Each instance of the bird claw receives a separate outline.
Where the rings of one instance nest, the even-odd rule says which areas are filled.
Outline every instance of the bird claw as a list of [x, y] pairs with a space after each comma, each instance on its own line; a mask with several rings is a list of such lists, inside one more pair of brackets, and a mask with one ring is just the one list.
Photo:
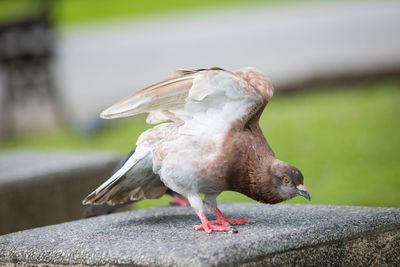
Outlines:
[[195, 230], [200, 231], [198, 230], [204, 229], [204, 231], [208, 233], [217, 232], [227, 232], [231, 230], [231, 227], [224, 225], [214, 225], [209, 222], [201, 225], [197, 225], [195, 226]]
[[247, 218], [231, 219], [225, 219], [219, 218], [219, 219], [211, 221], [208, 223], [213, 224], [228, 225], [238, 225], [248, 223], [251, 221]]

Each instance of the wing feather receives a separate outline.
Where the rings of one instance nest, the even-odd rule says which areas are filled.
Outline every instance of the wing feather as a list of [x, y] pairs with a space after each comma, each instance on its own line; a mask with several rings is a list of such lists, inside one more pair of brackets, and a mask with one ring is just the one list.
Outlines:
[[138, 200], [144, 198], [158, 198], [162, 196], [167, 189], [160, 179], [152, 170], [152, 160], [151, 151], [148, 149], [140, 149], [138, 148], [126, 161], [119, 170], [114, 173], [110, 178], [83, 200], [83, 204], [101, 204], [106, 203], [112, 205], [124, 203], [130, 200]]
[[253, 114], [246, 114], [247, 110], [252, 113], [259, 108], [264, 107], [272, 95], [273, 89], [268, 79], [260, 72], [252, 68], [245, 68], [236, 72], [232, 72], [217, 68], [209, 68], [211, 69], [188, 70], [178, 70], [173, 73], [172, 77], [166, 80], [155, 83], [116, 103], [101, 113], [102, 118], [110, 119], [130, 116], [142, 113], [149, 113], [147, 120], [148, 123], [158, 123], [169, 119], [183, 125], [188, 119], [192, 119], [195, 113], [202, 112], [212, 109], [217, 109], [222, 110], [226, 103], [232, 102], [238, 106], [240, 111], [231, 116], [243, 117], [247, 118]]
[[191, 88], [194, 77], [194, 75], [186, 75], [184, 76], [176, 77], [156, 83], [145, 88], [132, 95], [127, 97], [113, 105], [101, 113], [101, 118], [110, 119], [130, 116], [157, 110], [164, 110], [175, 109], [183, 106], [189, 90]]

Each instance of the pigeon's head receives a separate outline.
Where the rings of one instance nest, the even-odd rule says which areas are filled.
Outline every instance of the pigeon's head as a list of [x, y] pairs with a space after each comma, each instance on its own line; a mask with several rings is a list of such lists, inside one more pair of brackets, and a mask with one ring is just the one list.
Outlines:
[[295, 167], [289, 164], [279, 160], [275, 159], [275, 162], [271, 166], [271, 171], [273, 182], [277, 189], [277, 191], [282, 199], [285, 200], [290, 199], [298, 195], [302, 196], [309, 200], [310, 200], [310, 196], [307, 190], [306, 186], [303, 185], [303, 176], [301, 172]]

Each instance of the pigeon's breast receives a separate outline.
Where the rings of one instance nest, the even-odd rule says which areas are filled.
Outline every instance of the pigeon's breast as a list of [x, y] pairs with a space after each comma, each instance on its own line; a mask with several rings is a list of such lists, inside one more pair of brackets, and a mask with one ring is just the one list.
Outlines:
[[221, 157], [221, 144], [223, 141], [222, 133], [214, 133], [210, 130], [208, 134], [203, 133], [194, 135], [179, 134], [179, 125], [172, 123], [165, 123], [152, 128], [140, 137], [138, 145], [142, 145], [151, 146], [153, 158], [153, 172], [160, 176], [161, 181], [168, 187], [180, 193], [186, 194], [190, 192], [212, 193], [224, 191], [226, 186], [223, 178], [224, 162], [218, 161]]

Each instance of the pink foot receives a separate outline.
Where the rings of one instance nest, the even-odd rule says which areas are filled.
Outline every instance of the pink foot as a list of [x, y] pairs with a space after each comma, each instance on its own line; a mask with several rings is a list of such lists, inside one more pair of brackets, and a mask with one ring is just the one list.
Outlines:
[[248, 223], [251, 221], [247, 218], [231, 219], [223, 218], [219, 218], [219, 219], [208, 222], [211, 224], [231, 225], [238, 225]]
[[170, 203], [171, 206], [181, 206], [185, 207], [190, 206], [190, 204], [188, 200], [188, 199], [181, 195], [177, 193], [173, 195], [174, 200], [175, 201]]
[[195, 230], [198, 230], [196, 231], [203, 229], [208, 233], [212, 233], [214, 231], [224, 231], [226, 232], [231, 230], [232, 229], [228, 226], [222, 225], [214, 225], [210, 223], [204, 223], [201, 225], [197, 225], [195, 226]]
[[224, 215], [222, 213], [218, 208], [211, 208], [217, 217], [217, 220], [210, 221], [209, 223], [211, 224], [230, 225], [235, 225], [244, 224], [249, 222], [251, 221], [247, 218], [231, 219], [229, 219]]
[[204, 229], [206, 233], [211, 233], [214, 231], [223, 231], [227, 232], [231, 230], [232, 229], [228, 226], [224, 225], [214, 225], [209, 222], [206, 217], [204, 213], [205, 212], [199, 211], [195, 209], [196, 214], [197, 214], [200, 219], [202, 224], [201, 225], [197, 225], [195, 226], [195, 230], [199, 230]]

